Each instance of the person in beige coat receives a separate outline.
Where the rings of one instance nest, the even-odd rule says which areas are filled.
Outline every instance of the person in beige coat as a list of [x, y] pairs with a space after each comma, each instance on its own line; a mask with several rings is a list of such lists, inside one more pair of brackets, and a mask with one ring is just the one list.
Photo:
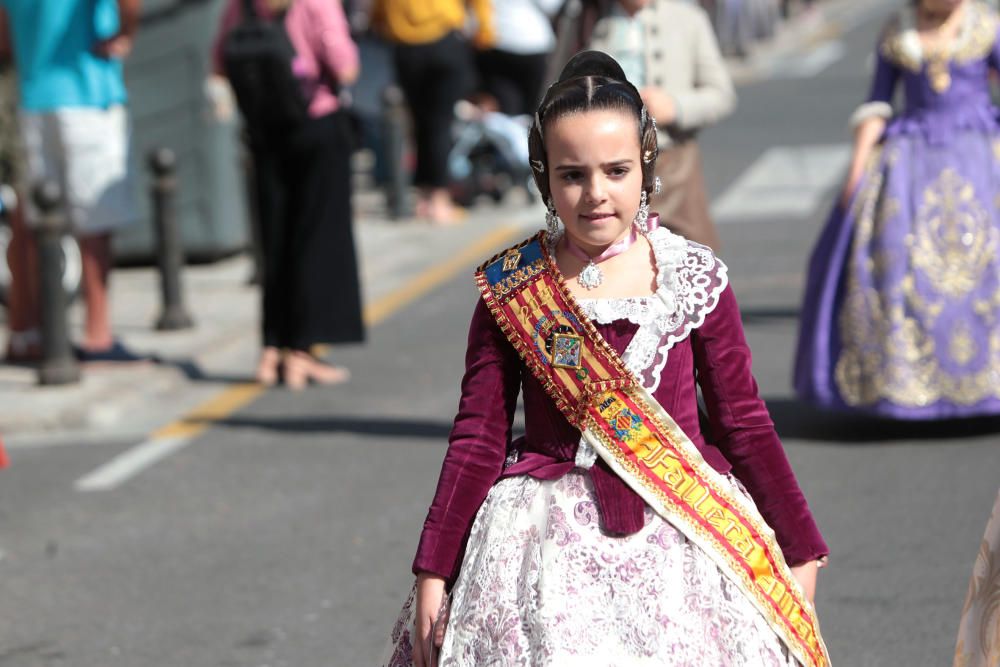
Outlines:
[[660, 152], [656, 172], [662, 182], [662, 191], [652, 199], [651, 209], [660, 214], [661, 224], [689, 239], [719, 249], [718, 235], [710, 217], [699, 148], [696, 139], [699, 131], [729, 115], [736, 106], [736, 95], [707, 15], [698, 5], [680, 0], [620, 0], [613, 11], [594, 25], [589, 48], [608, 52], [621, 63], [628, 77], [639, 89], [649, 111], [659, 126]]

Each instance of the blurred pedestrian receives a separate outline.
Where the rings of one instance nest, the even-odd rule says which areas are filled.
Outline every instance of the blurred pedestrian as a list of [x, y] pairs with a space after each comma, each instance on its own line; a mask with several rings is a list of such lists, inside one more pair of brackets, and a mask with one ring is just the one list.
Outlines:
[[[373, 23], [384, 37], [395, 44], [395, 63], [398, 80], [407, 100], [413, 120], [416, 149], [416, 167], [413, 180], [418, 189], [416, 215], [435, 224], [452, 224], [461, 221], [465, 213], [454, 204], [448, 188], [449, 182], [447, 159], [452, 144], [451, 135], [455, 102], [473, 92], [476, 84], [472, 48], [463, 33], [467, 21], [466, 0], [375, 0]], [[486, 32], [491, 24], [488, 14], [490, 0], [468, 0], [480, 25], [479, 39], [485, 44], [494, 39]]]
[[[870, 96], [853, 115], [854, 149], [845, 186], [812, 252], [802, 311], [794, 382], [800, 397], [825, 407], [856, 410], [899, 419], [936, 419], [1000, 413], [1000, 208], [1000, 126], [998, 110], [990, 100], [989, 73], [1000, 65], [999, 18], [991, 8], [971, 0], [919, 0], [894, 13], [879, 38]], [[895, 116], [891, 104], [898, 83], [905, 89], [905, 107]]]
[[[29, 363], [39, 360], [41, 352], [41, 340], [39, 328], [36, 257], [32, 235], [26, 225], [20, 200], [23, 188], [24, 159], [17, 119], [17, 99], [16, 82], [6, 25], [0, 25], [0, 189], [0, 213], [8, 226], [5, 258], [9, 280], [6, 298], [8, 333], [5, 361], [9, 363]], [[0, 10], [0, 21], [5, 21], [5, 15]]]
[[[352, 228], [350, 155], [352, 142], [348, 120], [338, 95], [339, 88], [355, 81], [359, 72], [358, 54], [341, 3], [324, 0], [252, 0], [255, 14], [285, 34], [291, 48], [278, 80], [257, 77], [261, 70], [250, 72], [248, 79], [259, 84], [261, 89], [248, 91], [262, 101], [261, 115], [243, 108], [253, 159], [264, 256], [262, 318], [262, 350], [255, 376], [263, 385], [273, 385], [281, 378], [290, 389], [303, 389], [308, 383], [335, 384], [349, 379], [348, 369], [326, 363], [313, 354], [314, 345], [358, 342], [364, 339], [358, 270]], [[228, 0], [222, 15], [213, 52], [217, 74], [231, 77], [238, 99], [248, 94], [234, 78], [247, 70], [233, 71], [235, 60], [226, 60], [228, 39], [248, 17], [244, 15], [245, 0]], [[280, 125], [268, 112], [295, 106], [301, 103], [301, 118]]]
[[129, 132], [122, 61], [131, 51], [140, 9], [140, 0], [0, 0], [0, 9], [5, 11], [20, 87], [20, 127], [25, 145], [28, 183], [51, 179], [62, 186], [67, 213], [80, 245], [82, 264], [82, 287], [87, 306], [83, 339], [76, 352], [82, 361], [132, 361], [139, 360], [112, 335], [108, 286], [112, 260], [112, 236], [114, 231], [136, 219], [132, 170], [129, 161]]
[[1000, 494], [998, 494], [973, 566], [966, 598], [962, 612], [953, 667], [1000, 667]]
[[512, 116], [530, 114], [534, 112], [542, 92], [548, 57], [555, 45], [555, 37], [551, 21], [564, 0], [491, 0], [491, 13], [486, 17], [492, 25], [480, 27], [480, 31], [493, 37], [488, 43], [480, 43], [476, 55], [476, 64], [482, 89], [495, 99], [499, 112]]
[[[707, 248], [650, 224], [648, 202], [655, 178], [657, 132], [638, 90], [625, 80], [622, 69], [606, 53], [586, 52], [574, 56], [539, 105], [528, 139], [536, 183], [548, 207], [546, 230], [488, 260], [475, 275], [482, 296], [472, 317], [459, 410], [413, 566], [416, 586], [393, 632], [390, 665], [436, 666], [435, 651], [444, 665], [530, 664], [535, 665], [820, 665], [825, 651], [811, 609], [818, 563], [828, 552], [799, 488], [750, 371], [750, 356], [725, 265]], [[699, 426], [696, 394], [701, 386], [718, 447], [708, 444]], [[518, 394], [523, 391], [525, 436], [511, 440]], [[710, 531], [695, 518], [702, 511], [727, 529]], [[768, 594], [779, 586], [780, 611]]]
[[718, 235], [709, 213], [709, 200], [703, 174], [701, 153], [696, 139], [700, 131], [730, 114], [736, 105], [735, 91], [707, 16], [700, 7], [680, 0], [620, 0], [608, 16], [596, 23], [591, 39], [591, 48], [607, 52], [621, 62], [630, 80], [636, 81], [645, 102], [657, 123], [661, 150], [657, 171], [663, 190], [652, 198], [651, 208], [660, 214], [661, 223], [675, 233], [718, 250]]

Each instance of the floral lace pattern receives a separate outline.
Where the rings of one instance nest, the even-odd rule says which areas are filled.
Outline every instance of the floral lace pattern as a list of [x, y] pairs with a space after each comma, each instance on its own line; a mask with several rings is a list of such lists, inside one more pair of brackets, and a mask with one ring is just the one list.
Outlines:
[[645, 388], [653, 393], [657, 387], [671, 347], [689, 336], [692, 330], [700, 326], [717, 305], [719, 296], [728, 284], [727, 268], [708, 247], [689, 241], [661, 227], [649, 233], [648, 238], [652, 246], [657, 272], [656, 278], [657, 288], [652, 296], [611, 299], [579, 299], [578, 303], [586, 316], [596, 323], [609, 323], [623, 318], [640, 327], [623, 355], [624, 363], [640, 380]]
[[[740, 665], [792, 667], [798, 665], [761, 615], [701, 550], [647, 507], [645, 528], [627, 537], [612, 537], [602, 533], [590, 476], [578, 470], [550, 482], [524, 476], [506, 479], [494, 486], [475, 520], [461, 572], [452, 593], [450, 618], [439, 665], [453, 667], [492, 665], [552, 666], [557, 665], [683, 666]], [[393, 646], [384, 665], [411, 665], [412, 596], [393, 632]]]

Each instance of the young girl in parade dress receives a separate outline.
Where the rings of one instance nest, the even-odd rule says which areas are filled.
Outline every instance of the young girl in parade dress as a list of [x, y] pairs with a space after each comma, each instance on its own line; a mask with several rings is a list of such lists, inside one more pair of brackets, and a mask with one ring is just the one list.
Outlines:
[[[388, 665], [828, 665], [811, 606], [818, 564], [828, 553], [751, 376], [751, 359], [725, 265], [707, 248], [649, 223], [648, 199], [655, 189], [656, 130], [639, 95], [610, 56], [586, 51], [572, 59], [542, 101], [528, 136], [534, 174], [548, 208], [548, 230], [488, 261], [476, 276], [483, 296], [473, 313], [459, 410], [413, 566], [418, 581], [393, 632]], [[525, 435], [511, 441], [518, 391], [523, 392]], [[700, 431], [695, 383], [702, 388], [711, 430]], [[685, 490], [673, 507], [661, 500], [672, 487]], [[782, 631], [782, 619], [798, 619], [794, 636]], [[655, 446], [663, 441], [678, 445], [668, 452]], [[664, 481], [636, 470], [662, 471]], [[696, 515], [711, 504], [704, 523]], [[658, 441], [641, 437], [656, 430]]]
[[[869, 100], [854, 113], [855, 144], [846, 187], [813, 251], [802, 311], [795, 374], [796, 391], [804, 399], [828, 408], [856, 410], [898, 419], [934, 419], [1000, 413], [1000, 121], [990, 97], [989, 77], [1000, 65], [997, 15], [983, 3], [967, 0], [919, 0], [892, 15], [879, 40], [875, 73]], [[900, 82], [905, 95], [903, 111], [893, 116], [892, 95]]]

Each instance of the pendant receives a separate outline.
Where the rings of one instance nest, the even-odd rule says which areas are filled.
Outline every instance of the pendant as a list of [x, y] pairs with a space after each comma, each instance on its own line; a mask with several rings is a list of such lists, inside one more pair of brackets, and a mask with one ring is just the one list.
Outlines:
[[598, 287], [603, 281], [603, 272], [592, 260], [580, 273], [578, 277], [578, 281], [581, 286], [589, 290]]

